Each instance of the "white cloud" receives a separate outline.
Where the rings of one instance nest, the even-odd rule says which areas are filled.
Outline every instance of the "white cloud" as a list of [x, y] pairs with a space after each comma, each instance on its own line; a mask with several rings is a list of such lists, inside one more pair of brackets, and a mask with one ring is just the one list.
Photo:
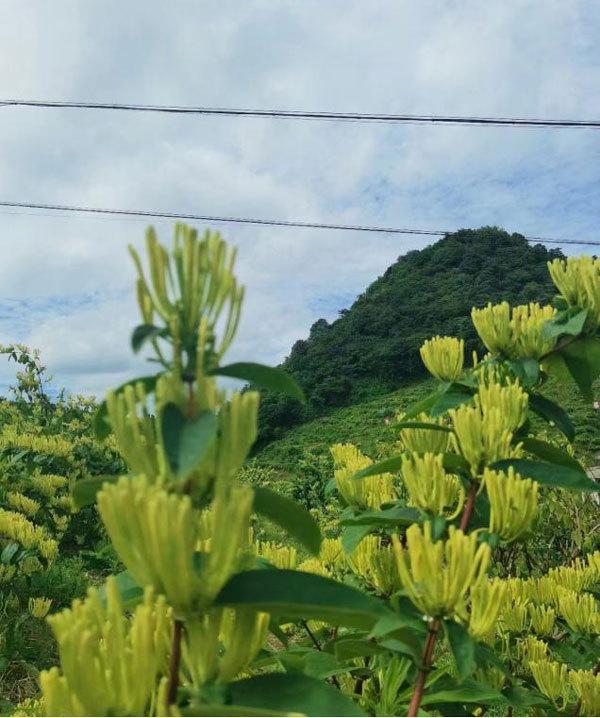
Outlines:
[[[596, 117], [600, 109], [597, 37], [600, 23], [593, 0], [535, 2], [518, 0], [482, 5], [479, 1], [427, 0], [418, 3], [294, 0], [245, 2], [175, 0], [169, 3], [133, 1], [5, 0], [0, 11], [0, 76], [4, 96], [53, 99], [413, 113]], [[352, 124], [0, 108], [0, 198], [200, 213], [446, 228], [494, 223], [515, 231], [561, 236], [594, 236], [600, 191], [598, 134], [590, 130], [540, 130]], [[125, 248], [128, 242], [142, 243], [144, 222], [11, 214], [0, 211], [0, 300], [54, 298], [52, 306], [35, 314], [35, 322], [3, 321], [1, 336], [39, 345], [51, 370], [73, 390], [102, 391], [139, 367], [127, 349], [129, 332], [137, 321], [132, 288], [133, 274]], [[334, 317], [339, 297], [358, 294], [402, 252], [425, 244], [426, 239], [229, 225], [221, 230], [240, 247], [238, 270], [249, 291], [236, 354], [265, 361], [279, 361], [321, 313]], [[97, 302], [61, 311], [59, 299], [91, 293]], [[170, 224], [160, 222], [160, 232], [167, 237]]]

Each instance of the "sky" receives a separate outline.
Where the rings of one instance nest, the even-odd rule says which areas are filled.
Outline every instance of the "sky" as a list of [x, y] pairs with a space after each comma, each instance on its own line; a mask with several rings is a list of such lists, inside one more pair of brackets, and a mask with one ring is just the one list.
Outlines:
[[[600, 119], [600, 8], [596, 0], [507, 0], [488, 4], [475, 0], [214, 0], [52, 0], [2, 0], [0, 7], [0, 98], [386, 113]], [[40, 110], [0, 107], [0, 200], [439, 229], [496, 225], [524, 234], [597, 240], [600, 199], [600, 130], [399, 125], [182, 116], [82, 110]], [[23, 342], [39, 349], [57, 387], [96, 395], [148, 369], [129, 349], [129, 336], [138, 319], [128, 243], [142, 247], [146, 221], [0, 209], [0, 343]], [[214, 224], [238, 249], [238, 274], [248, 291], [239, 336], [230, 358], [278, 363], [320, 316], [332, 320], [401, 254], [426, 245], [431, 238]], [[0, 358], [0, 393], [12, 379], [15, 368]], [[154, 223], [162, 240], [170, 242], [171, 222]]]

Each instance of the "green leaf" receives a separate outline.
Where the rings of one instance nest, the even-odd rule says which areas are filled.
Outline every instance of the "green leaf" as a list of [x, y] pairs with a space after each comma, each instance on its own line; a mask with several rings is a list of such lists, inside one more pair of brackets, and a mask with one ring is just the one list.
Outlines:
[[349, 638], [343, 637], [335, 642], [334, 649], [335, 655], [338, 661], [344, 661], [351, 660], [356, 658], [385, 653], [386, 649], [380, 646], [373, 641], [365, 639]]
[[270, 711], [279, 711], [284, 714], [294, 713], [309, 716], [361, 716], [365, 715], [349, 697], [325, 682], [299, 673], [274, 673], [265, 675], [256, 676], [229, 684], [228, 691], [230, 702], [235, 705]]
[[524, 478], [531, 478], [546, 486], [558, 487], [571, 490], [596, 492], [600, 489], [600, 485], [591, 479], [584, 473], [567, 466], [553, 464], [523, 459], [510, 459], [498, 461], [492, 464], [491, 468], [505, 471], [511, 466]]
[[210, 411], [205, 411], [194, 417], [190, 418], [186, 417], [175, 403], [168, 403], [163, 409], [161, 415], [161, 434], [168, 462], [173, 473], [181, 480], [185, 480], [202, 462], [214, 444], [217, 435], [218, 423], [216, 415]]
[[595, 337], [580, 339], [566, 346], [560, 351], [560, 355], [564, 361], [570, 373], [577, 385], [582, 395], [586, 400], [591, 402], [593, 399], [592, 386], [593, 381], [600, 375], [600, 339]]
[[[529, 709], [535, 706], [543, 706], [553, 712], [555, 708], [545, 696], [535, 690], [516, 685], [505, 688], [502, 692], [510, 705], [519, 708]], [[529, 711], [523, 710], [522, 714], [529, 713]]]
[[236, 608], [245, 608], [293, 618], [324, 620], [332, 624], [354, 627], [368, 630], [381, 618], [391, 613], [384, 603], [367, 594], [328, 578], [300, 571], [286, 570], [263, 571], [253, 570], [234, 575], [221, 591], [215, 601], [215, 605]]
[[[111, 433], [111, 427], [108, 419], [108, 415], [106, 401], [104, 401], [99, 405], [94, 418], [93, 425], [95, 433], [98, 439], [104, 439]], [[135, 385], [141, 383], [144, 389], [147, 394], [151, 393], [155, 391], [157, 381], [161, 374], [147, 376], [140, 377], [130, 380], [122, 384], [114, 390], [115, 394], [121, 393], [126, 387]]]
[[425, 429], [435, 431], [440, 431], [448, 433], [453, 433], [453, 428], [433, 423], [414, 421], [403, 421], [396, 424], [394, 428], [401, 429], [407, 428], [420, 429]]
[[567, 309], [559, 312], [551, 319], [545, 322], [542, 331], [543, 336], [548, 339], [552, 339], [564, 335], [577, 336], [582, 333], [588, 314], [588, 310], [577, 307], [570, 307]]
[[528, 357], [525, 358], [516, 359], [508, 362], [515, 375], [519, 378], [526, 387], [533, 387], [539, 382], [540, 370], [539, 362], [535, 359]]
[[255, 488], [253, 507], [254, 511], [274, 522], [287, 531], [291, 536], [297, 540], [313, 555], [318, 555], [322, 540], [320, 528], [311, 514], [302, 506], [294, 501], [266, 488]]
[[146, 341], [156, 338], [168, 336], [169, 333], [167, 328], [158, 327], [151, 324], [142, 324], [135, 327], [131, 337], [131, 346], [134, 353], [138, 353]]
[[461, 455], [452, 453], [444, 453], [442, 462], [444, 470], [454, 473], [470, 473], [470, 465]]
[[453, 621], [445, 621], [444, 625], [449, 644], [456, 663], [459, 677], [463, 680], [471, 676], [477, 666], [476, 661], [476, 643], [470, 635], [465, 627]]
[[3, 549], [0, 555], [0, 563], [7, 565], [10, 564], [12, 559], [19, 550], [20, 544], [16, 542], [9, 542]]
[[451, 409], [455, 408], [471, 400], [472, 398], [472, 392], [465, 390], [464, 385], [452, 384], [452, 388], [442, 394], [432, 406], [428, 413], [432, 418], [436, 418], [445, 414]]
[[438, 541], [445, 535], [447, 527], [447, 522], [446, 518], [442, 516], [437, 515], [430, 518], [429, 521], [431, 528], [431, 537], [433, 541]]
[[229, 377], [243, 380], [260, 389], [283, 393], [301, 402], [305, 401], [304, 393], [294, 378], [281, 368], [268, 366], [256, 363], [241, 362], [221, 367], [217, 367], [210, 371], [210, 374]]
[[[112, 577], [116, 582], [123, 606], [124, 610], [130, 610], [139, 604], [143, 599], [144, 593], [144, 589], [138, 585], [129, 572], [126, 570]], [[99, 588], [99, 595], [103, 604], [106, 605], [107, 599], [107, 590], [106, 583]]]
[[526, 451], [537, 456], [542, 459], [551, 463], [567, 466], [572, 468], [580, 472], [585, 473], [584, 469], [578, 461], [564, 450], [554, 445], [544, 441], [528, 437], [521, 442]]
[[555, 402], [540, 394], [534, 393], [530, 393], [529, 398], [529, 406], [533, 411], [548, 422], [553, 424], [572, 442], [575, 438], [575, 428], [571, 419], [565, 410]]
[[387, 473], [394, 473], [399, 471], [402, 466], [404, 455], [399, 455], [401, 456], [392, 457], [376, 463], [372, 464], [365, 468], [355, 473], [351, 478], [356, 480], [372, 476]]
[[342, 669], [337, 659], [333, 654], [323, 651], [318, 651], [314, 647], [300, 646], [296, 645], [291, 647], [286, 650], [276, 652], [273, 657], [280, 662], [287, 672], [296, 672], [305, 674], [314, 678], [324, 679], [341, 672], [346, 672], [347, 669]]
[[388, 526], [392, 527], [399, 526], [406, 526], [421, 521], [421, 514], [416, 508], [400, 506], [384, 510], [377, 511], [371, 510], [361, 512], [353, 516], [341, 519], [340, 524], [344, 526]]
[[352, 554], [362, 539], [376, 528], [373, 524], [361, 524], [360, 525], [348, 526], [343, 529], [341, 535], [341, 543], [343, 551], [348, 555]]
[[72, 489], [71, 495], [75, 509], [79, 510], [84, 507], [95, 503], [97, 494], [102, 488], [105, 483], [112, 484], [116, 483], [120, 477], [115, 475], [100, 475], [76, 481]]
[[508, 703], [507, 698], [503, 694], [496, 690], [474, 681], [466, 680], [459, 685], [452, 686], [430, 693], [425, 692], [422, 702], [423, 706], [449, 702], [499, 705]]

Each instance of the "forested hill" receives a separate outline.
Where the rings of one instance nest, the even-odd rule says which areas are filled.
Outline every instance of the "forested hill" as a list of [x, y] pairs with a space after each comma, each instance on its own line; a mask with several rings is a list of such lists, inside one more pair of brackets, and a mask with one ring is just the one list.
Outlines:
[[362, 293], [350, 308], [342, 310], [339, 318], [330, 323], [322, 318], [313, 324], [308, 338], [296, 341], [283, 366], [295, 376], [306, 392], [309, 402], [305, 407], [279, 396], [266, 396], [261, 409], [261, 442], [275, 438], [292, 425], [325, 412], [331, 407], [354, 403], [391, 390], [424, 373], [419, 354], [419, 347], [424, 340], [435, 334], [451, 334], [464, 337], [469, 351], [479, 347], [470, 319], [471, 307], [504, 300], [515, 304], [533, 301], [548, 302], [554, 293], [547, 269], [547, 261], [562, 254], [557, 250], [548, 250], [542, 245], [530, 245], [522, 235], [510, 234], [498, 228], [485, 227], [474, 230], [460, 230], [421, 250], [411, 251], [402, 256]]

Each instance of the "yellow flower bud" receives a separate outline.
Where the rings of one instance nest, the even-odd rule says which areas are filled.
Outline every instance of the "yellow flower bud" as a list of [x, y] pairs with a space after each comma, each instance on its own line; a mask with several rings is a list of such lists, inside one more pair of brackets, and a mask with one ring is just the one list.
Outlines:
[[397, 536], [392, 537], [400, 578], [404, 589], [411, 600], [424, 614], [433, 617], [451, 616], [456, 613], [464, 614], [465, 596], [470, 588], [484, 579], [490, 558], [490, 547], [485, 543], [478, 543], [476, 534], [465, 535], [462, 531], [450, 526], [448, 540], [434, 542], [431, 537], [431, 526], [426, 522], [423, 527], [413, 524], [406, 531], [406, 550], [402, 547]]
[[560, 587], [557, 591], [557, 602], [559, 612], [571, 629], [579, 633], [590, 634], [600, 633], [600, 613], [597, 602], [591, 594], [587, 593], [578, 594], [567, 588]]
[[40, 509], [40, 503], [37, 501], [18, 492], [8, 492], [6, 496], [8, 504], [14, 509], [24, 514], [29, 517], [34, 517]]
[[489, 303], [486, 307], [479, 309], [473, 308], [471, 315], [473, 323], [482, 341], [491, 354], [505, 356], [511, 358], [520, 358], [527, 357], [538, 359], [551, 350], [554, 345], [554, 339], [548, 339], [544, 336], [543, 329], [545, 323], [555, 315], [555, 309], [550, 306], [541, 306], [537, 303], [532, 303], [511, 308], [506, 301], [496, 305]]
[[166, 669], [171, 626], [170, 613], [163, 597], [155, 600], [151, 590], [146, 590], [143, 603], [138, 606], [129, 620], [124, 613], [115, 579], [111, 577], [106, 583], [108, 605], [104, 606], [97, 589], [90, 589], [86, 601], [75, 600], [71, 608], [55, 614], [48, 619], [57, 640], [61, 663], [61, 672], [56, 668], [41, 673], [40, 681], [47, 715], [144, 715], [149, 707], [160, 673]]
[[507, 472], [484, 469], [482, 482], [486, 489], [490, 504], [490, 531], [497, 534], [507, 542], [513, 541], [519, 537], [528, 530], [536, 514], [538, 497], [538, 483], [529, 479], [522, 479], [511, 466]]
[[24, 516], [22, 514], [0, 508], [0, 536], [7, 539], [20, 543], [25, 549], [35, 549], [42, 557], [48, 561], [52, 561], [56, 556], [58, 549], [58, 544], [54, 539], [50, 538], [46, 530], [42, 527], [36, 526]]
[[355, 473], [371, 465], [373, 461], [365, 456], [352, 444], [336, 444], [330, 448], [335, 467], [334, 476], [337, 488], [340, 494], [349, 505], [364, 509], [368, 508], [379, 509], [383, 503], [393, 501], [397, 498], [393, 478], [390, 473], [372, 476], [362, 479], [356, 479], [352, 478]]
[[479, 640], [486, 640], [493, 634], [499, 615], [504, 605], [508, 590], [506, 583], [498, 579], [488, 581], [482, 581], [473, 586], [470, 591], [470, 607], [468, 628], [470, 635]]
[[331, 577], [331, 573], [322, 561], [317, 558], [313, 557], [305, 560], [298, 566], [298, 570], [309, 573], [326, 577]]
[[504, 606], [501, 612], [499, 626], [502, 632], [520, 633], [529, 629], [528, 601], [521, 599], [513, 599]]
[[353, 572], [360, 576], [371, 586], [384, 595], [389, 595], [400, 588], [401, 583], [398, 571], [395, 548], [390, 544], [383, 542], [382, 537], [374, 535], [367, 535], [358, 545], [351, 555], [347, 556], [347, 562]]
[[477, 393], [474, 398], [475, 404], [479, 407], [484, 418], [498, 411], [502, 414], [505, 429], [513, 431], [521, 427], [527, 418], [528, 408], [528, 395], [516, 381], [503, 384], [490, 379], [490, 371], [486, 375], [484, 374], [479, 384]]
[[522, 662], [526, 664], [532, 661], [542, 661], [548, 657], [548, 644], [532, 636], [526, 637], [528, 638], [520, 639], [517, 644], [519, 656]]
[[600, 260], [585, 255], [580, 257], [569, 257], [564, 260], [556, 259], [548, 263], [548, 268], [553, 282], [569, 305], [588, 309], [588, 316], [586, 322], [586, 329], [593, 332], [600, 324]]
[[107, 531], [119, 556], [138, 584], [155, 588], [157, 592], [165, 594], [177, 612], [184, 614], [197, 604], [201, 606], [210, 603], [237, 567], [241, 549], [246, 545], [253, 494], [249, 487], [236, 487], [227, 495], [218, 494], [213, 501], [214, 521], [214, 533], [211, 539], [211, 551], [199, 570], [194, 569], [194, 554], [198, 540], [199, 520], [189, 497], [169, 493], [156, 484], [152, 485], [142, 476], [131, 479], [123, 476], [115, 485], [106, 485], [98, 495], [98, 509]]
[[257, 542], [254, 548], [257, 555], [265, 559], [279, 569], [295, 569], [297, 564], [297, 551], [295, 547], [291, 546], [282, 546], [275, 543], [266, 541], [268, 542]]
[[568, 670], [566, 665], [547, 659], [542, 659], [535, 661], [530, 661], [529, 665], [531, 672], [540, 691], [549, 698], [556, 704], [561, 697], [564, 700], [569, 693]]
[[[408, 451], [421, 453], [430, 452], [437, 454], [445, 453], [448, 449], [450, 435], [448, 432], [419, 428], [402, 428], [399, 433], [400, 439], [400, 448]], [[426, 413], [422, 413], [415, 417], [415, 421], [434, 424], [441, 426], [445, 426], [445, 420], [443, 417], [435, 418], [431, 418]], [[403, 421], [403, 414], [399, 414], [396, 419], [400, 422]]]
[[529, 604], [528, 609], [531, 622], [531, 627], [538, 635], [547, 636], [551, 636], [552, 635], [556, 617], [556, 613], [554, 609], [550, 607], [542, 605], [537, 605]]
[[320, 561], [326, 566], [331, 569], [339, 568], [345, 566], [346, 561], [340, 538], [324, 538], [322, 541], [319, 557]]
[[447, 473], [443, 467], [443, 456], [426, 453], [422, 455], [413, 453], [404, 457], [402, 464], [402, 479], [409, 497], [409, 504], [428, 512], [439, 515], [447, 514], [449, 518], [455, 518], [462, 508], [465, 498], [464, 490], [457, 476]]
[[457, 450], [461, 453], [470, 465], [473, 476], [479, 476], [483, 464], [492, 463], [501, 459], [516, 458], [522, 454], [521, 445], [511, 446], [513, 436], [512, 429], [507, 427], [506, 418], [499, 409], [491, 409], [484, 415], [479, 407], [464, 404], [455, 409], [449, 411], [455, 434], [454, 438]]
[[428, 340], [421, 346], [420, 351], [421, 357], [424, 364], [430, 373], [435, 377], [443, 381], [453, 381], [459, 378], [462, 372], [464, 363], [464, 340], [453, 337], [445, 336], [437, 336]]
[[600, 715], [600, 674], [596, 674], [592, 671], [588, 670], [578, 670], [569, 672], [569, 679], [574, 689], [579, 700], [581, 701], [582, 715], [592, 716], [596, 716]]
[[33, 617], [41, 619], [45, 617], [48, 613], [50, 609], [52, 604], [52, 600], [47, 598], [30, 598], [28, 602], [28, 608], [29, 612]]

